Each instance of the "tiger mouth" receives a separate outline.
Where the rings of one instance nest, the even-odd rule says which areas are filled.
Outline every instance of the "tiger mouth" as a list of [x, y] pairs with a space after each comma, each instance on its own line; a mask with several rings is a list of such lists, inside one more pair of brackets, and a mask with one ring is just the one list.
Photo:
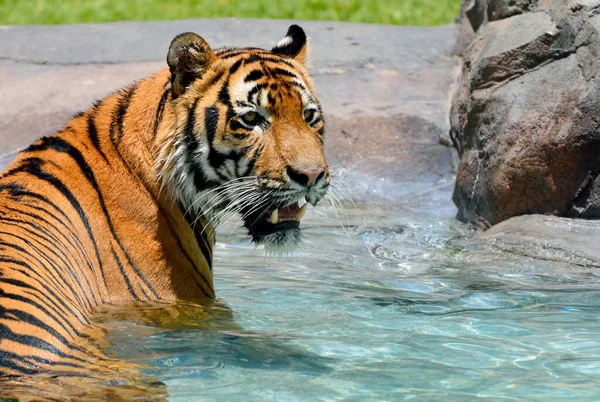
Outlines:
[[248, 226], [251, 233], [256, 236], [266, 236], [275, 233], [288, 230], [299, 229], [300, 222], [304, 215], [305, 214], [308, 203], [304, 203], [301, 207], [297, 201], [293, 203], [279, 208], [264, 211], [258, 216], [254, 218], [254, 222]]

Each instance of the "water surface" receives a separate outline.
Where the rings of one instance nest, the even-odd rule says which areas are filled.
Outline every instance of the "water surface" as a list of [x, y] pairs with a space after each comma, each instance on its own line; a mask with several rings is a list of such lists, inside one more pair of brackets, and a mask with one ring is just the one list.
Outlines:
[[451, 184], [442, 181], [427, 191], [405, 194], [394, 201], [347, 203], [345, 212], [327, 206], [308, 210], [304, 223], [305, 247], [294, 256], [268, 257], [249, 243], [235, 221], [221, 229], [215, 253], [215, 284], [219, 300], [214, 305], [201, 308], [196, 322], [192, 311], [184, 320], [188, 328], [148, 325], [130, 320], [111, 322], [113, 351], [117, 357], [150, 366], [146, 371], [167, 384], [171, 401], [213, 400], [361, 400], [465, 400], [485, 397], [491, 400], [594, 400], [600, 396], [597, 385], [600, 381], [600, 279], [593, 269], [502, 252], [478, 239], [472, 228], [454, 220], [455, 211], [449, 199]]

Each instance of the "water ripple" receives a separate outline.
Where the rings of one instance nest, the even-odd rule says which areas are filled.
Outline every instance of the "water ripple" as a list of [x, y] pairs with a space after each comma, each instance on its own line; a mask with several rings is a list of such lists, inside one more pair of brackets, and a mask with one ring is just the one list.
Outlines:
[[347, 209], [346, 229], [340, 228], [334, 212], [326, 209], [308, 210], [304, 232], [306, 246], [293, 257], [266, 257], [246, 240], [242, 229], [223, 228], [215, 254], [215, 284], [225, 313], [213, 314], [210, 326], [189, 322], [190, 328], [156, 328], [140, 322], [120, 322], [112, 328], [111, 339], [115, 355], [149, 366], [148, 372], [167, 383], [173, 401], [210, 400], [392, 400], [413, 398], [420, 401], [488, 399], [495, 400], [597, 400], [600, 377], [600, 273], [587, 268], [503, 252], [478, 241], [471, 228], [433, 213], [418, 214], [416, 205], [394, 210], [394, 217], [377, 205], [361, 205], [359, 209]]

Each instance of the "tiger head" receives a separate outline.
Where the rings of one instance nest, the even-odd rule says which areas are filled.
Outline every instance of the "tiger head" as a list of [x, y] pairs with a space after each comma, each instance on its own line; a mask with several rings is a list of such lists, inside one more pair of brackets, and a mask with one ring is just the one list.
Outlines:
[[179, 202], [188, 213], [214, 223], [240, 213], [249, 234], [255, 243], [264, 245], [269, 252], [291, 251], [301, 242], [300, 222], [307, 204], [316, 205], [328, 190], [330, 177], [323, 150], [324, 122], [321, 107], [307, 71], [307, 39], [303, 29], [293, 24], [282, 40], [270, 51], [254, 48], [222, 48], [213, 51], [201, 37], [192, 33], [181, 34], [172, 41], [167, 59], [171, 75], [172, 95], [176, 113], [173, 141], [163, 146], [161, 174], [169, 181]]

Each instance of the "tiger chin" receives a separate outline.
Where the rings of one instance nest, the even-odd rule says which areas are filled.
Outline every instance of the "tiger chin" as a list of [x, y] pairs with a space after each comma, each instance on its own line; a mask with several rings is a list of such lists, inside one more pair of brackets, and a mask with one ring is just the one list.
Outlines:
[[[308, 51], [307, 38], [301, 27], [292, 25], [282, 40], [272, 50], [227, 48], [212, 51], [203, 39], [192, 33], [181, 34], [172, 41], [167, 59], [171, 73], [171, 83], [175, 102], [187, 105], [178, 126], [184, 129], [164, 145], [162, 155], [157, 166], [165, 185], [192, 215], [203, 215], [210, 224], [217, 224], [233, 212], [239, 212], [253, 242], [264, 246], [267, 253], [291, 253], [301, 244], [300, 222], [308, 203], [315, 205], [326, 193], [329, 183], [329, 173], [323, 152], [324, 121], [320, 104], [306, 67]], [[206, 81], [219, 83], [207, 91], [204, 85]], [[174, 151], [176, 156], [163, 155]]]

